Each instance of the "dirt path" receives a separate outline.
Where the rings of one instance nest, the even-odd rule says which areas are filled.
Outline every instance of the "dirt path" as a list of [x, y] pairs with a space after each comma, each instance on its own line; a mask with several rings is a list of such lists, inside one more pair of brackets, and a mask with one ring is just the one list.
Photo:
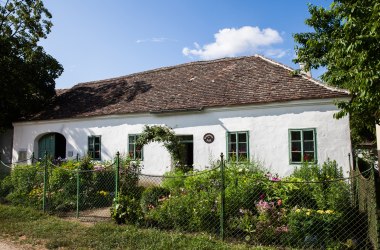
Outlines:
[[25, 236], [21, 236], [20, 239], [21, 240], [20, 242], [16, 241], [16, 242], [6, 237], [0, 237], [0, 250], [46, 250], [46, 248], [41, 244], [36, 245], [32, 245], [28, 243], [24, 242], [21, 241], [24, 240], [25, 240]]
[[15, 245], [8, 242], [3, 242], [3, 240], [0, 240], [0, 249], [3, 250], [15, 250], [22, 249], [18, 246], [15, 246]]

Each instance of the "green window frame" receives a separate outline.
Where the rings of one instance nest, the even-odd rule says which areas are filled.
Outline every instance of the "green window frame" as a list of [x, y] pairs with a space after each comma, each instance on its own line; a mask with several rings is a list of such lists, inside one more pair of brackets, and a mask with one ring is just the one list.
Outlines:
[[93, 136], [89, 136], [88, 139], [88, 155], [94, 160], [101, 160], [101, 136], [95, 135]]
[[248, 161], [249, 159], [249, 132], [247, 131], [238, 131], [234, 132], [228, 132], [227, 135], [227, 160], [230, 161], [237, 161], [235, 162], [244, 161]]
[[304, 162], [317, 163], [317, 136], [315, 128], [308, 128], [306, 129], [289, 129], [289, 160], [290, 164], [299, 164]]
[[143, 160], [143, 148], [141, 148], [137, 147], [136, 142], [138, 139], [140, 135], [138, 134], [133, 134], [128, 136], [128, 153], [129, 157], [133, 160]]

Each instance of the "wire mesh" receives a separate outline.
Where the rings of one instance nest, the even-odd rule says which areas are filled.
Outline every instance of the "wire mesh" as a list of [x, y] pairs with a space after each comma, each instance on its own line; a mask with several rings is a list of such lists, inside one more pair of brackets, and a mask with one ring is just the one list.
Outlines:
[[352, 170], [350, 177], [345, 177], [342, 172], [331, 162], [320, 167], [308, 166], [301, 168], [289, 177], [281, 178], [266, 172], [254, 163], [229, 163], [222, 161], [215, 164], [213, 168], [202, 171], [192, 171], [185, 173], [178, 171], [169, 172], [162, 176], [143, 174], [139, 162], [120, 159], [108, 164], [94, 163], [85, 159], [84, 160], [61, 163], [46, 161], [36, 162], [34, 166], [20, 166], [14, 169], [16, 177], [20, 176], [20, 181], [8, 196], [12, 203], [32, 206], [41, 209], [43, 196], [45, 165], [47, 174], [46, 189], [46, 211], [67, 215], [85, 217], [112, 218], [118, 223], [127, 223], [142, 227], [181, 231], [187, 233], [205, 234], [234, 242], [242, 242], [254, 246], [267, 246], [277, 248], [306, 249], [378, 249], [378, 224], [375, 180], [372, 168], [364, 171]]

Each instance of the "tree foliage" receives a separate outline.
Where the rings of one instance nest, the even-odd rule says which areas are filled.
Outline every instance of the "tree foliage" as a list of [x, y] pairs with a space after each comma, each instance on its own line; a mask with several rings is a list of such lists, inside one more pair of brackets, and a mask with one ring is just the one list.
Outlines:
[[60, 76], [63, 71], [62, 66], [52, 57], [45, 52], [42, 47], [38, 45], [38, 41], [45, 38], [50, 31], [52, 24], [50, 20], [52, 16], [40, 0], [9, 0], [5, 1], [0, 1], [0, 102], [0, 130], [10, 126], [12, 121], [25, 117], [43, 107], [55, 94], [55, 79]]
[[380, 2], [371, 0], [335, 0], [328, 9], [321, 7], [309, 5], [310, 18], [306, 20], [306, 24], [314, 29], [314, 31], [294, 35], [295, 40], [298, 44], [296, 50], [298, 57], [295, 62], [304, 62], [306, 69], [322, 67], [326, 67], [327, 71], [320, 78], [329, 85], [349, 90], [352, 98], [348, 101], [341, 101], [336, 104], [341, 110], [336, 114], [336, 118], [340, 118], [350, 113], [351, 119], [351, 125], [354, 135], [373, 138], [375, 124], [380, 124], [380, 8]]

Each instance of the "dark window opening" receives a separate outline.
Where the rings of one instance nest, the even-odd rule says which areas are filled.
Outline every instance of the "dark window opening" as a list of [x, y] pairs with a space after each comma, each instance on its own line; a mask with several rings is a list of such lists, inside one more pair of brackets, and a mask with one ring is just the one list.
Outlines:
[[177, 137], [179, 138], [181, 144], [180, 153], [180, 157], [179, 161], [180, 165], [185, 169], [183, 170], [191, 170], [193, 169], [194, 159], [193, 155], [194, 155], [193, 135], [182, 135]]

